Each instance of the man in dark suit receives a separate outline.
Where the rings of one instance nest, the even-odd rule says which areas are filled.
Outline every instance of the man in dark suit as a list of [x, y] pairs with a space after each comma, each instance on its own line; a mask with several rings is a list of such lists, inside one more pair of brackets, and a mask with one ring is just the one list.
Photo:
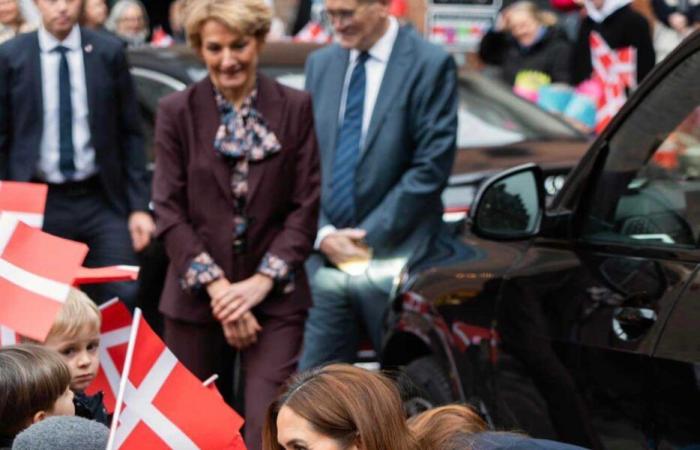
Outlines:
[[453, 59], [441, 49], [424, 41], [411, 28], [399, 26], [396, 19], [388, 15], [388, 0], [325, 0], [326, 12], [337, 36], [337, 43], [313, 53], [306, 63], [306, 87], [312, 94], [316, 128], [322, 162], [322, 208], [316, 245], [319, 251], [307, 262], [314, 302], [305, 330], [304, 349], [299, 368], [305, 369], [329, 361], [353, 361], [357, 347], [359, 322], [363, 324], [376, 350], [380, 349], [383, 320], [393, 282], [404, 265], [417, 257], [441, 227], [442, 204], [440, 194], [446, 183], [454, 159], [457, 122], [456, 68]]
[[[39, 31], [22, 35], [0, 46], [0, 175], [7, 180], [44, 182], [50, 185], [43, 228], [49, 233], [86, 243], [91, 248], [85, 265], [136, 264], [135, 254], [149, 242], [154, 225], [148, 210], [149, 192], [138, 110], [122, 44], [112, 37], [79, 28], [77, 22], [82, 4], [82, 0], [34, 0], [43, 18]], [[127, 301], [134, 299], [135, 287], [132, 283], [107, 285], [93, 293], [98, 301], [117, 295]]]

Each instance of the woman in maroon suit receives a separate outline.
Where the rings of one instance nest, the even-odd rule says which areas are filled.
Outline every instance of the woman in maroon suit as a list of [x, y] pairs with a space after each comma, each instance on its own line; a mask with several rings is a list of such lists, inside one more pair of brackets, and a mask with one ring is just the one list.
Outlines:
[[165, 97], [159, 107], [156, 129], [156, 166], [154, 178], [154, 199], [158, 233], [164, 240], [170, 263], [159, 310], [165, 315], [165, 341], [180, 360], [202, 380], [219, 373], [219, 389], [230, 402], [232, 394], [233, 363], [238, 349], [245, 381], [245, 438], [249, 449], [259, 449], [265, 410], [289, 375], [295, 370], [307, 311], [311, 298], [303, 263], [312, 249], [316, 232], [320, 177], [310, 98], [306, 93], [287, 88], [257, 72], [258, 56], [270, 26], [271, 12], [262, 0], [198, 0], [190, 5], [186, 25], [189, 42], [206, 64], [209, 76], [184, 91]]

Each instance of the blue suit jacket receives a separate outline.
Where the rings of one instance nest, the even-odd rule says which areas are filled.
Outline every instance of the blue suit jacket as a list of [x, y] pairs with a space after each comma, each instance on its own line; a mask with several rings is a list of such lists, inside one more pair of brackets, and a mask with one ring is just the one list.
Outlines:
[[[124, 214], [137, 210], [148, 210], [149, 192], [139, 112], [122, 42], [108, 35], [80, 28], [87, 92], [91, 141], [95, 149], [100, 179], [107, 195], [116, 210]], [[20, 35], [0, 46], [0, 175], [4, 180], [30, 181], [35, 174], [43, 129], [43, 105], [40, 51], [37, 32]]]
[[[401, 27], [388, 62], [357, 168], [355, 187], [358, 227], [367, 231], [366, 241], [373, 249], [372, 267], [391, 260], [393, 267], [384, 267], [390, 276], [422, 247], [440, 228], [443, 209], [441, 193], [446, 184], [454, 160], [457, 123], [457, 75], [454, 59], [438, 47], [423, 40], [410, 27]], [[349, 59], [349, 51], [335, 44], [312, 53], [306, 63], [306, 88], [312, 93], [316, 131], [322, 160], [322, 210], [319, 223], [321, 227], [330, 223], [323, 210], [331, 195], [332, 167], [339, 126], [338, 121], [343, 85]]]

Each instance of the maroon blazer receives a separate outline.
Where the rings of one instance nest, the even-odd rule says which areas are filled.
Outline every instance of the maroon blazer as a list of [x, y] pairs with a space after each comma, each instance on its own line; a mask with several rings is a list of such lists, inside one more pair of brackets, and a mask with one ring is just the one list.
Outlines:
[[247, 234], [247, 251], [242, 254], [233, 254], [233, 195], [231, 189], [231, 167], [213, 148], [216, 132], [221, 122], [211, 81], [208, 77], [183, 91], [169, 95], [160, 101], [155, 132], [156, 160], [153, 187], [157, 232], [164, 240], [170, 262], [160, 303], [160, 311], [169, 318], [198, 323], [214, 322], [206, 292], [191, 294], [181, 288], [180, 280], [194, 257], [205, 250], [223, 270], [230, 281], [240, 281], [254, 274], [265, 253], [269, 251], [291, 264], [295, 272], [295, 290], [287, 295], [274, 290], [253, 312], [270, 315], [284, 315], [306, 310], [311, 304], [311, 296], [303, 264], [312, 250], [317, 229], [320, 183], [320, 172], [310, 96], [306, 93], [286, 87], [259, 73], [256, 106], [283, 148], [280, 152], [259, 162], [251, 162], [248, 177], [248, 195], [244, 213], [250, 222]]

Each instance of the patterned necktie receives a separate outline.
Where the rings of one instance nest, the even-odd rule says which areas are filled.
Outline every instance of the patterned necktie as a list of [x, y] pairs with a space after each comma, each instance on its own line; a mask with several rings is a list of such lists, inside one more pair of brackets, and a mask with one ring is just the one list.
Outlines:
[[67, 180], [71, 180], [75, 174], [74, 155], [73, 132], [72, 128], [73, 122], [73, 114], [71, 97], [70, 73], [66, 54], [70, 49], [59, 45], [53, 51], [60, 53], [59, 74], [59, 168], [61, 172]]
[[355, 175], [359, 154], [362, 135], [362, 127], [366, 80], [365, 63], [369, 56], [368, 52], [361, 52], [352, 73], [347, 91], [344, 116], [336, 145], [332, 169], [332, 179], [330, 200], [326, 208], [326, 212], [332, 224], [337, 228], [344, 228], [356, 225], [356, 212], [354, 192], [355, 182]]

